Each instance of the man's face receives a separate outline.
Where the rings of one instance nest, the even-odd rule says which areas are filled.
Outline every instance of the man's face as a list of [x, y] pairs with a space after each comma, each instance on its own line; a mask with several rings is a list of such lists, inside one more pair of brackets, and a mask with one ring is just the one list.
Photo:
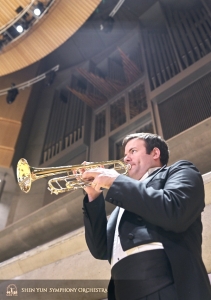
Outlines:
[[142, 178], [143, 176], [150, 168], [157, 167], [161, 166], [159, 156], [160, 158], [160, 152], [158, 148], [154, 148], [150, 154], [147, 154], [146, 151], [145, 141], [140, 139], [134, 138], [127, 143], [125, 147], [125, 151], [124, 162], [131, 165], [131, 169], [128, 171], [129, 177], [133, 178], [138, 180]]

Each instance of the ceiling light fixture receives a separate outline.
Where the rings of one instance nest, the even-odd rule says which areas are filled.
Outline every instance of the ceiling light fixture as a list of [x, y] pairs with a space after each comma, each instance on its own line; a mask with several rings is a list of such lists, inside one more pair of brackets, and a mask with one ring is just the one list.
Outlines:
[[41, 14], [41, 12], [39, 8], [35, 8], [34, 10], [34, 14], [37, 16], [40, 16]]
[[43, 13], [45, 9], [43, 3], [42, 2], [38, 2], [38, 3], [34, 10], [34, 14], [37, 16], [39, 16]]
[[119, 0], [119, 2], [117, 4], [106, 19], [100, 24], [100, 30], [106, 33], [111, 32], [113, 28], [114, 22], [114, 18], [113, 18], [114, 16], [120, 8], [124, 2], [126, 0]]
[[46, 86], [48, 86], [52, 85], [56, 76], [56, 74], [55, 70], [50, 70], [50, 71], [46, 73]]
[[22, 25], [18, 25], [17, 27], [16, 25], [16, 30], [20, 33], [24, 32], [22, 31], [24, 30]]
[[12, 83], [10, 91], [9, 89], [7, 95], [6, 100], [9, 105], [10, 104], [14, 102], [19, 92], [17, 88], [14, 83]]

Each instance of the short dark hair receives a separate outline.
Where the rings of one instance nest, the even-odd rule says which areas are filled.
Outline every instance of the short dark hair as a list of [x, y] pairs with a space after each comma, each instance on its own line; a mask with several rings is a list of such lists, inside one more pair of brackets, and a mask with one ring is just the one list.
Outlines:
[[149, 154], [150, 154], [152, 150], [156, 147], [160, 150], [160, 160], [162, 165], [166, 165], [168, 163], [169, 157], [169, 151], [168, 146], [164, 139], [162, 139], [159, 135], [150, 133], [146, 133], [142, 132], [144, 133], [135, 133], [127, 135], [124, 139], [122, 144], [124, 148], [129, 141], [133, 139], [140, 139], [144, 140], [146, 148], [146, 153]]

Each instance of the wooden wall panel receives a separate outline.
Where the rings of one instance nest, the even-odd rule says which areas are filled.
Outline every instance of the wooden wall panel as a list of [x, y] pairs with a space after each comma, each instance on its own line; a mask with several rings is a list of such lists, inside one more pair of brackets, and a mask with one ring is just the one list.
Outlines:
[[8, 104], [6, 101], [6, 95], [0, 97], [1, 104], [0, 105], [0, 121], [2, 117], [3, 118], [9, 119], [15, 121], [21, 121], [27, 104], [28, 98], [30, 94], [31, 90], [31, 87], [24, 90], [21, 90], [17, 96], [15, 100], [12, 104]]
[[[0, 96], [0, 167], [10, 167], [20, 130], [22, 125], [22, 121], [28, 101], [30, 97], [32, 86], [20, 91], [15, 100], [11, 105], [6, 102], [6, 95]], [[9, 86], [10, 86], [11, 82], [18, 84], [25, 81], [35, 77], [37, 73], [39, 66], [39, 62], [25, 69], [3, 77], [4, 78], [0, 78], [0, 87], [4, 89]]]
[[0, 129], [1, 127], [0, 134], [0, 145], [4, 145], [6, 147], [12, 148], [15, 146], [17, 139], [18, 134], [20, 129], [21, 123], [22, 122], [17, 122], [10, 120], [0, 118]]
[[15, 149], [16, 142], [17, 140], [21, 125], [21, 122], [18, 122], [6, 119], [0, 118], [0, 166], [3, 167], [9, 167], [11, 163]]
[[13, 148], [5, 147], [0, 145], [0, 165], [1, 167], [5, 167], [8, 168], [11, 164], [14, 152], [14, 149]]

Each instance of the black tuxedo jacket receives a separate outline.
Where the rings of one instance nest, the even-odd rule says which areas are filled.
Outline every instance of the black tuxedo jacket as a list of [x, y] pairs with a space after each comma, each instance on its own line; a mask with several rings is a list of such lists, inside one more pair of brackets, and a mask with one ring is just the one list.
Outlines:
[[143, 181], [138, 181], [123, 175], [118, 177], [108, 191], [105, 200], [117, 206], [112, 213], [107, 223], [104, 198], [102, 194], [96, 199], [89, 203], [86, 196], [84, 200], [84, 213], [85, 235], [86, 241], [90, 251], [95, 258], [100, 259], [111, 259], [114, 234], [119, 208], [122, 207], [125, 209], [119, 225], [119, 232], [121, 244], [124, 251], [136, 246], [149, 243], [156, 240], [162, 243], [171, 265], [173, 276], [179, 299], [180, 300], [211, 300], [211, 290], [209, 280], [201, 256], [202, 232], [201, 213], [204, 208], [204, 189], [202, 177], [199, 172], [193, 164], [187, 161], [180, 161], [169, 167], [165, 166], [156, 171]]

